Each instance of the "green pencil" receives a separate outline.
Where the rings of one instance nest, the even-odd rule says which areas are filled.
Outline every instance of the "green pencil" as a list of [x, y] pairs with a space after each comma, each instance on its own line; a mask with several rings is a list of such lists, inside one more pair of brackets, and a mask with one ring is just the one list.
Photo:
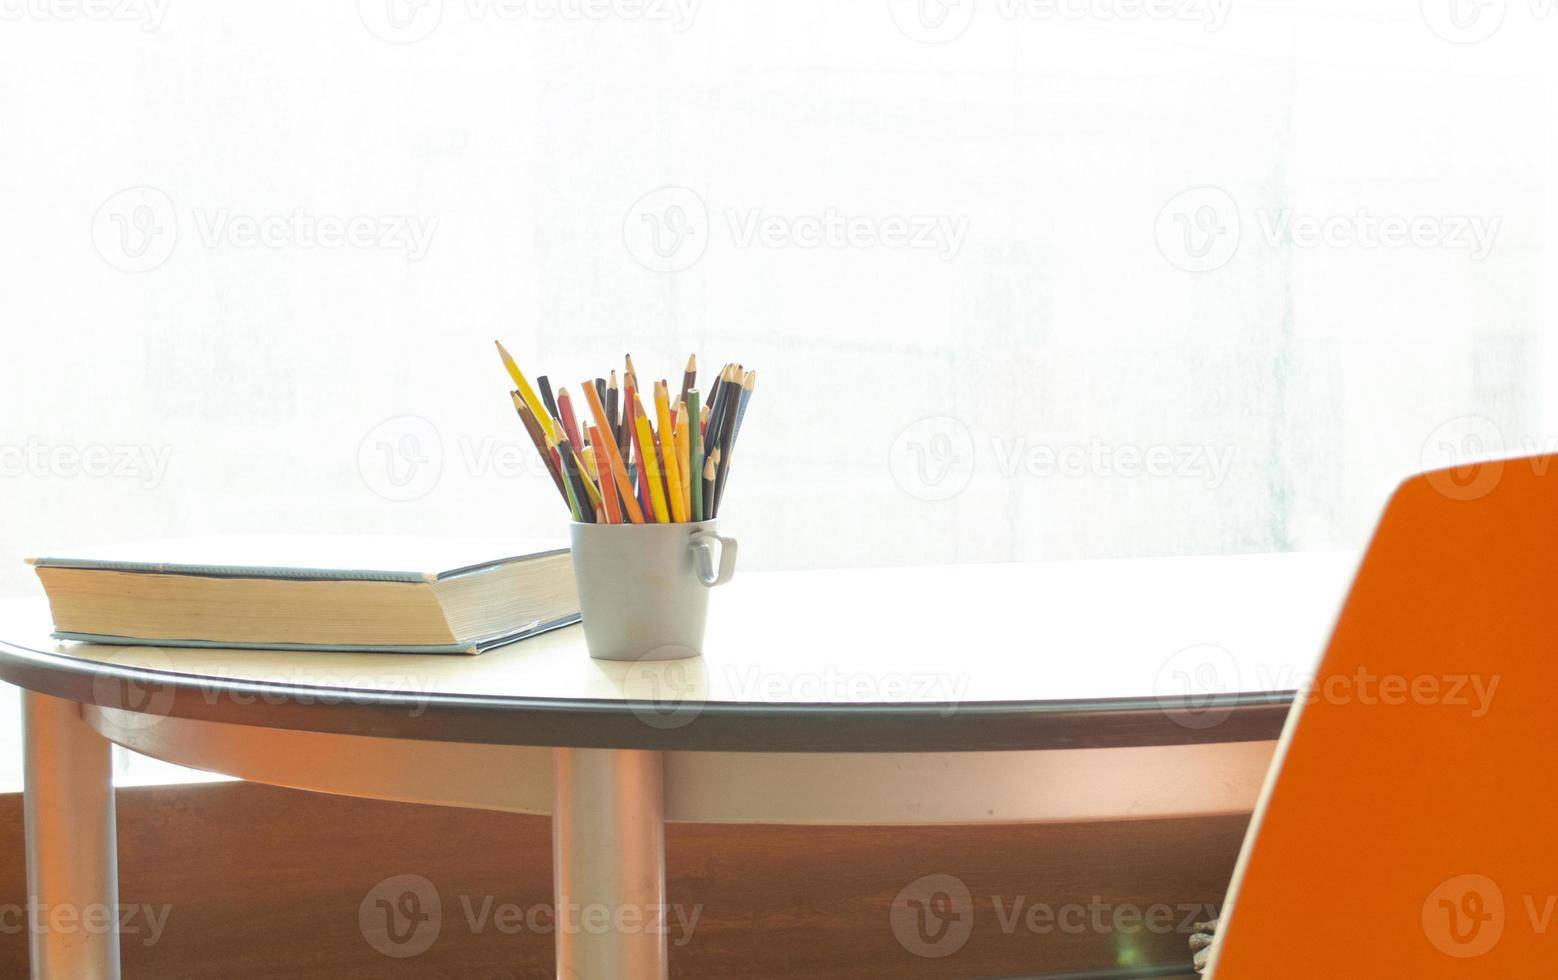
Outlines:
[[[694, 465], [703, 458], [701, 428], [699, 424], [700, 405], [698, 388], [689, 388], [685, 394], [685, 403], [689, 436], [689, 466]], [[703, 482], [701, 472], [689, 473], [690, 483], [690, 521], [697, 522], [703, 520], [703, 497], [702, 488]]]

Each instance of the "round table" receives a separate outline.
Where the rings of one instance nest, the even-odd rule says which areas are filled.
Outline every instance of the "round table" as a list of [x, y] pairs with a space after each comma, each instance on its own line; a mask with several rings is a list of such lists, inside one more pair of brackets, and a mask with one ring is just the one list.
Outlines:
[[[667, 977], [665, 914], [663, 827], [665, 820], [788, 824], [970, 824], [1247, 812], [1253, 807], [1292, 699], [1317, 659], [1357, 559], [1351, 552], [746, 574], [714, 593], [704, 658], [640, 664], [592, 661], [575, 626], [472, 657], [92, 645], [54, 641], [42, 599], [0, 602], [0, 678], [24, 688], [27, 853], [30, 897], [43, 904], [115, 905], [117, 884], [110, 742], [166, 761], [259, 782], [332, 794], [552, 815], [556, 915], [610, 914], [614, 928], [557, 928], [557, 976], [573, 979]], [[116, 933], [34, 935], [34, 977], [118, 977]], [[393, 942], [416, 904], [414, 894], [384, 903], [385, 933]]]

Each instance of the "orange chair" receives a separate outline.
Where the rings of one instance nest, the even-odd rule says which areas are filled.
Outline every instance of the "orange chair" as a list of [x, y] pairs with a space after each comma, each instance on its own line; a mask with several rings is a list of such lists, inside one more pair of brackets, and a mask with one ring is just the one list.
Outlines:
[[1239, 861], [1209, 973], [1213, 980], [1489, 978], [1516, 980], [1558, 977], [1558, 454], [1490, 462], [1420, 475], [1401, 485], [1386, 510], [1341, 613], [1313, 686], [1290, 719]]

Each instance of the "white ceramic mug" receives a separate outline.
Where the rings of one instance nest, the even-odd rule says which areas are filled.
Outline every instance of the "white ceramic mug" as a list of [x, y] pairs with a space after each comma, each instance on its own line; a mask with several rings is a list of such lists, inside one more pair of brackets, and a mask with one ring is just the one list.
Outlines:
[[715, 533], [716, 520], [692, 523], [599, 524], [574, 522], [570, 527], [572, 555], [584, 632], [590, 655], [596, 659], [640, 661], [681, 659], [701, 655], [710, 589], [733, 578], [738, 542]]

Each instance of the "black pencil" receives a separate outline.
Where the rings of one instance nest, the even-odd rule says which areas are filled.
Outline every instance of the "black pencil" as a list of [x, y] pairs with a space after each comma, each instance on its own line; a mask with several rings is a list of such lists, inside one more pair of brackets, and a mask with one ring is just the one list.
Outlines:
[[619, 431], [618, 412], [619, 386], [616, 372], [614, 368], [610, 373], [605, 396], [603, 402], [609, 431], [608, 435], [614, 443], [619, 442], [618, 435]]
[[721, 406], [722, 420], [719, 437], [720, 462], [717, 468], [714, 503], [717, 516], [733, 457], [733, 444], [736, 419], [740, 402], [741, 387], [738, 368], [733, 368], [732, 373], [738, 376], [733, 381]]
[[559, 417], [559, 411], [547, 376], [542, 375], [537, 377], [537, 382], [539, 386], [542, 401], [550, 416], [554, 418]]
[[562, 465], [570, 484], [573, 488], [576, 499], [581, 512], [581, 520], [585, 523], [595, 523], [596, 519], [591, 499], [582, 481], [588, 477], [580, 473], [574, 455], [574, 450], [567, 437], [563, 436], [557, 443], [558, 450]]
[[683, 382], [677, 401], [686, 402], [688, 392], [696, 382], [696, 356], [694, 352], [689, 357], [684, 372]]
[[[706, 459], [712, 455], [718, 444], [719, 424], [722, 416], [720, 406], [724, 396], [729, 365], [721, 370], [711, 387], [708, 403], [709, 417], [708, 425], [704, 435], [704, 450]], [[712, 506], [713, 501], [709, 500], [707, 506]]]

